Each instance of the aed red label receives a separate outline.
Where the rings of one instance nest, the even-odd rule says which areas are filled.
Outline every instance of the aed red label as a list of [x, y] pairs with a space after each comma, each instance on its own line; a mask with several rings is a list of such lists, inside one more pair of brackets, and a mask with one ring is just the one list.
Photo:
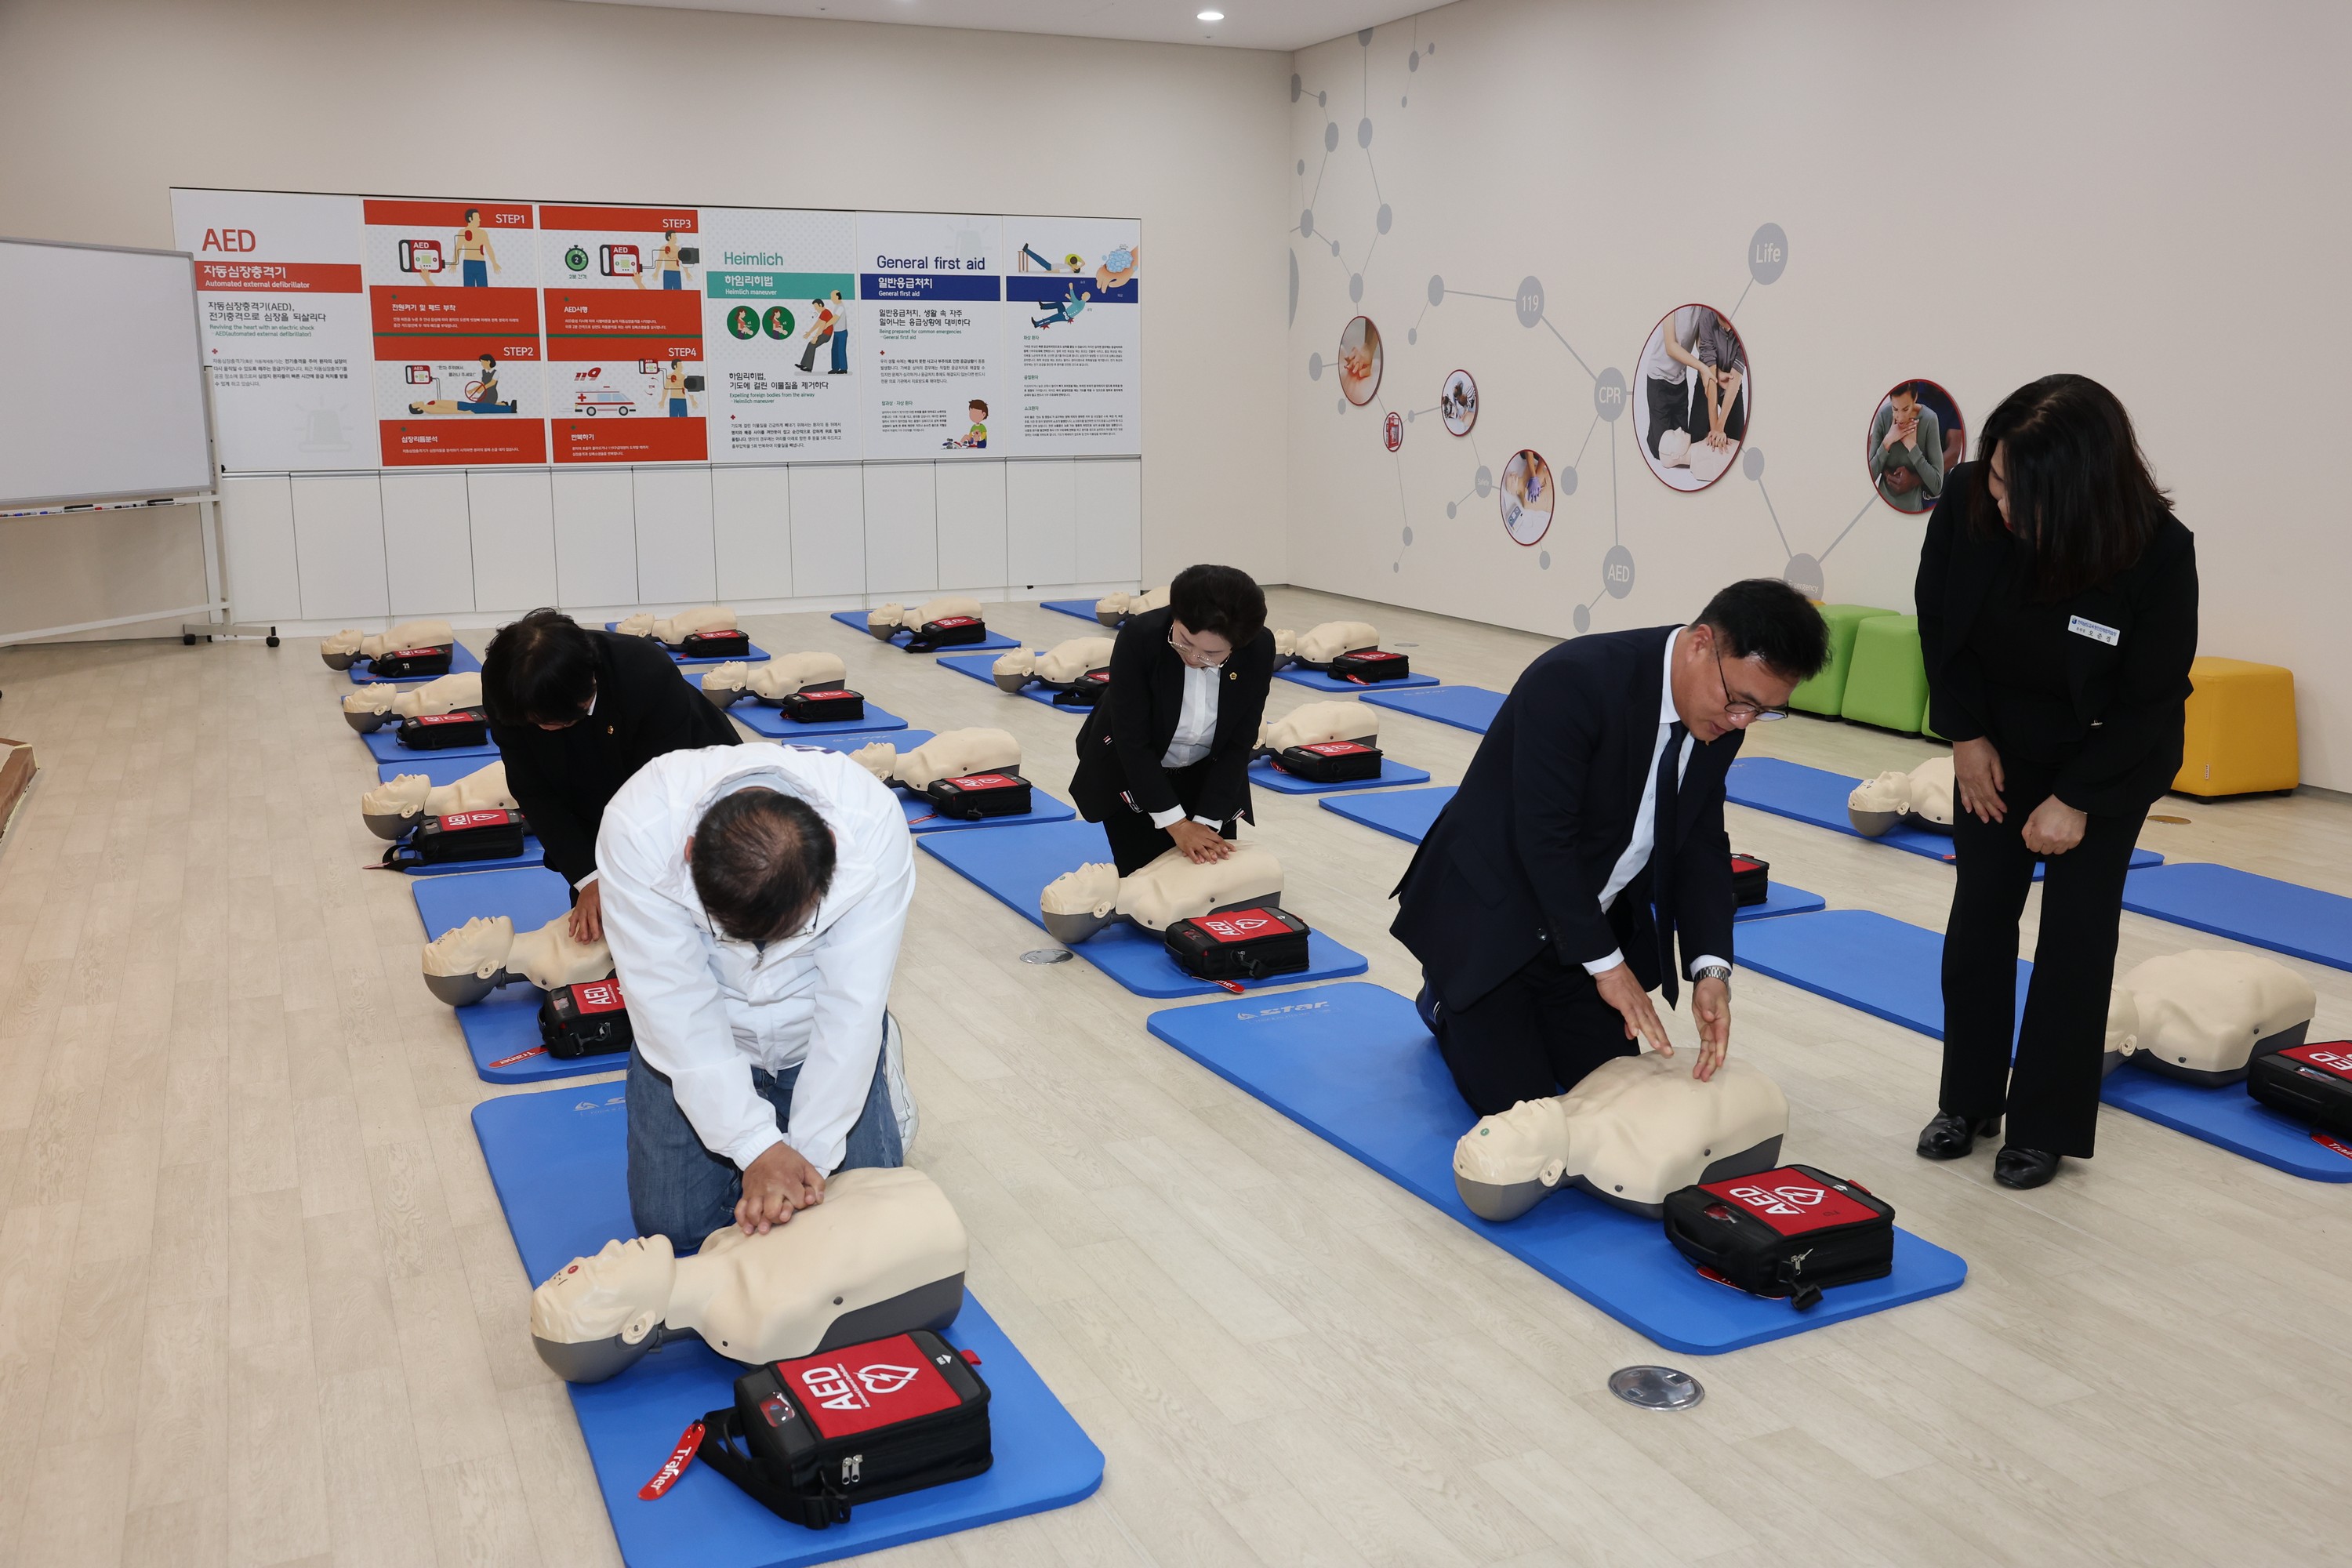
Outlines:
[[2334, 1041], [2303, 1045], [2287, 1048], [2278, 1053], [2299, 1063], [2352, 1080], [2352, 1042]]
[[394, 658], [415, 658], [452, 652], [452, 645], [440, 645], [396, 650], [387, 657]]
[[991, 789], [1016, 787], [1021, 782], [997, 773], [952, 778], [947, 781], [953, 787], [967, 790]]
[[842, 689], [803, 691], [797, 695], [804, 701], [836, 700], [858, 699], [860, 694]]
[[1369, 752], [1372, 749], [1356, 742], [1332, 742], [1308, 744], [1300, 749], [1317, 755], [1328, 757], [1359, 754]]
[[903, 1334], [823, 1356], [777, 1363], [777, 1371], [820, 1433], [826, 1437], [852, 1435], [954, 1408], [961, 1403], [955, 1392], [907, 1334]]
[[1780, 1235], [1794, 1235], [1835, 1226], [1866, 1222], [1877, 1217], [1876, 1212], [1861, 1202], [1793, 1169], [1784, 1168], [1741, 1180], [1702, 1184], [1702, 1191], [1748, 1210]]
[[1290, 929], [1286, 921], [1261, 906], [1199, 918], [1192, 923], [1222, 943], [1243, 942], [1285, 932]]
[[482, 722], [482, 715], [469, 710], [458, 710], [447, 714], [421, 716], [413, 721], [421, 726], [431, 726]]
[[485, 826], [503, 826], [513, 820], [512, 814], [503, 809], [486, 809], [446, 815], [439, 818], [440, 828], [446, 832]]
[[981, 617], [960, 616], [941, 618], [929, 624], [934, 627], [941, 629], [950, 629], [981, 624]]
[[572, 989], [576, 1005], [582, 1013], [602, 1013], [621, 1010], [625, 1005], [620, 986], [615, 979], [576, 984]]

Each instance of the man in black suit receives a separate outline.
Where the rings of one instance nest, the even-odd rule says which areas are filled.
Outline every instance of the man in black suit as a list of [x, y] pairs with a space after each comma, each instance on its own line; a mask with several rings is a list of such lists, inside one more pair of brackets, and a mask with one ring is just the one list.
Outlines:
[[594, 847], [604, 808], [616, 792], [642, 765], [667, 752], [738, 743], [733, 723], [688, 680], [659, 642], [583, 627], [562, 613], [543, 607], [500, 629], [491, 641], [483, 664], [483, 690], [492, 737], [505, 763], [509, 787], [543, 847], [545, 863], [572, 888], [572, 935], [583, 942], [601, 939], [603, 927]]
[[1229, 855], [1238, 819], [1252, 815], [1247, 773], [1274, 669], [1274, 637], [1266, 628], [1264, 593], [1247, 574], [1229, 566], [1190, 566], [1171, 581], [1168, 606], [1132, 617], [1115, 639], [1108, 687], [1082, 727], [1071, 789], [1086, 819], [1103, 823], [1119, 875], [1125, 877], [1176, 846], [1196, 863], [1216, 861]]
[[1817, 609], [1778, 580], [1750, 579], [1726, 587], [1693, 624], [1587, 636], [1554, 647], [1523, 672], [1397, 889], [1402, 903], [1391, 931], [1422, 961], [1425, 983], [1418, 1004], [1466, 1101], [1482, 1116], [1565, 1091], [1607, 1058], [1636, 1053], [1639, 1040], [1673, 1051], [1646, 993], [1656, 987], [1672, 1006], [1682, 973], [1691, 977], [1701, 1044], [1695, 1077], [1709, 1079], [1727, 1050], [1734, 895], [1724, 818], [1725, 777], [1747, 724], [1783, 717], [1790, 691], [1826, 662], [1827, 631]]

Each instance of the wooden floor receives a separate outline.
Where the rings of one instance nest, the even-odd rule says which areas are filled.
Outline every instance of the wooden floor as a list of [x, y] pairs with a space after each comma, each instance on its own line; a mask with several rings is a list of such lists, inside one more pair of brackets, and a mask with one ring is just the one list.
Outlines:
[[[1708, 1387], [1701, 1408], [1672, 1416], [1615, 1405], [1601, 1386], [1612, 1369], [1668, 1356], [1144, 1033], [1150, 1009], [1086, 965], [1024, 966], [1035, 930], [925, 856], [895, 993], [924, 1122], [915, 1159], [945, 1186], [971, 1228], [972, 1286], [1108, 1456], [1102, 1492], [1079, 1506], [887, 1553], [892, 1565], [2053, 1563], [2317, 1564], [2350, 1552], [2352, 1187], [2303, 1183], [2123, 1113], [2102, 1110], [2098, 1158], [2024, 1195], [1991, 1184], [1989, 1156], [1936, 1166], [1911, 1152], [1934, 1099], [1933, 1042], [1752, 974], [1736, 982], [1734, 1046], [1789, 1091], [1792, 1154], [1864, 1180], [1972, 1269], [1958, 1293], [1744, 1352], [1683, 1361]], [[530, 1349], [527, 1291], [467, 1118], [483, 1097], [451, 1017], [417, 983], [419, 929], [404, 881], [360, 869], [378, 850], [353, 809], [374, 770], [343, 727], [310, 642], [281, 647], [134, 643], [0, 650], [0, 732], [35, 742], [45, 771], [0, 853], [0, 1563], [610, 1563], [618, 1558], [565, 1395]], [[1257, 836], [1285, 860], [1290, 905], [1372, 959], [1371, 979], [1409, 994], [1418, 977], [1384, 930], [1407, 847], [1293, 797], [1260, 795]], [[1060, 793], [1076, 723], [805, 615], [753, 621], [766, 648], [841, 652], [859, 689], [922, 727], [1000, 724], [1022, 737], [1033, 775]], [[2227, 804], [2167, 801], [2147, 844], [2352, 894], [2352, 805], [2308, 795]], [[1830, 900], [1941, 928], [1952, 874], [1939, 864], [1735, 807], [1734, 844]], [[1447, 682], [1506, 688], [1540, 638], [1283, 590], [1278, 625], [1360, 614]], [[1927, 743], [1801, 718], [1755, 732], [1748, 749], [1865, 773], [1927, 754]], [[1391, 714], [1384, 744], [1454, 783], [1477, 738]], [[2298, 963], [2320, 991], [2319, 1037], [2352, 1034], [2352, 974]], [[2126, 914], [2122, 963], [2214, 941]], [[1076, 620], [1018, 605], [990, 618], [1040, 641], [1084, 634]], [[1277, 681], [1276, 711], [1313, 697]]]

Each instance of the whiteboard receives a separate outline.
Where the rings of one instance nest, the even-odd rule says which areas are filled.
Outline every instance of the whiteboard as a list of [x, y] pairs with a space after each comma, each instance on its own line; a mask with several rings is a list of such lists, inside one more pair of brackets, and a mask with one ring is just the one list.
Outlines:
[[194, 261], [184, 253], [0, 238], [0, 345], [5, 345], [10, 373], [0, 380], [0, 511], [49, 504], [148, 499], [211, 492], [210, 443], [198, 335]]

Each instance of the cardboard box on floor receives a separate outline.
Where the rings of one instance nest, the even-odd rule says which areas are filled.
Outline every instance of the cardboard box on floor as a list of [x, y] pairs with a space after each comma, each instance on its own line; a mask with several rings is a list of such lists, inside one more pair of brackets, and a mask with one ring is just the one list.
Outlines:
[[5, 839], [16, 810], [28, 791], [37, 769], [30, 743], [0, 737], [0, 839]]

